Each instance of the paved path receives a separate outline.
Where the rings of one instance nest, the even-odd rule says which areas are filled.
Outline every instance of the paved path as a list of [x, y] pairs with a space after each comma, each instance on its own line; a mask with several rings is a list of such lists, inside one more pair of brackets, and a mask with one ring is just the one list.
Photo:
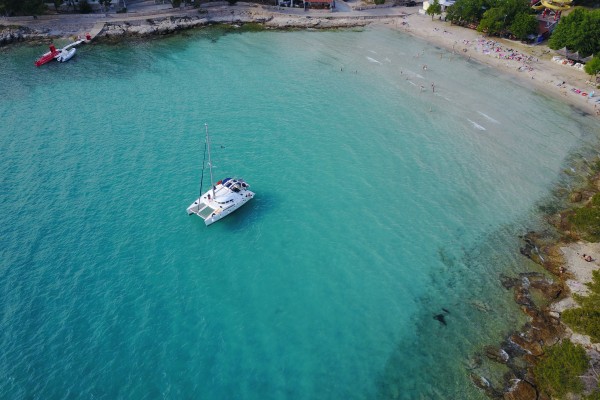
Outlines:
[[[198, 10], [190, 6], [173, 9], [166, 0], [164, 4], [159, 0], [128, 1], [128, 12], [120, 14], [113, 11], [106, 13], [80, 14], [64, 14], [44, 15], [37, 18], [29, 17], [6, 17], [0, 18], [0, 25], [21, 25], [56, 36], [81, 36], [89, 32], [93, 37], [100, 33], [105, 23], [114, 23], [143, 20], [151, 18], [158, 18], [192, 16], [199, 16]], [[305, 11], [300, 8], [278, 8], [274, 6], [263, 6], [250, 3], [238, 2], [235, 6], [230, 6], [225, 2], [212, 4], [205, 8], [210, 12], [220, 13], [233, 11], [237, 13], [249, 12], [264, 13], [265, 17], [278, 15], [303, 16], [330, 18], [375, 18], [398, 17], [416, 12], [417, 8], [398, 7], [376, 8], [357, 10], [353, 7], [360, 3], [356, 0], [350, 0], [346, 3], [342, 0], [336, 0], [336, 8], [333, 12], [326, 10], [311, 10]]]
[[91, 38], [90, 40], [94, 38], [101, 32], [105, 25], [105, 22], [100, 22], [102, 21], [98, 22], [94, 25], [94, 26], [89, 32]]

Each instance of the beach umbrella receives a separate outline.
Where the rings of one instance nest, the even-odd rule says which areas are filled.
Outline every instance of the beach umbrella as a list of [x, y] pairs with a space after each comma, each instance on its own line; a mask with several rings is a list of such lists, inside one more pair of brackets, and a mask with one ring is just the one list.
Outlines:
[[561, 55], [566, 57], [568, 52], [567, 48], [565, 47], [561, 48], [563, 49], [556, 50], [557, 53]]
[[578, 52], [568, 52], [567, 50], [567, 54], [566, 57], [571, 60], [575, 61], [579, 61], [580, 57]]

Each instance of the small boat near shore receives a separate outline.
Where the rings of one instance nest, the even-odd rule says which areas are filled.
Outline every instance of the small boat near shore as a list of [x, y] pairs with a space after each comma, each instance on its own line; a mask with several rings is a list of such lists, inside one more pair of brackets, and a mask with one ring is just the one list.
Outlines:
[[[207, 226], [223, 218], [236, 210], [253, 198], [255, 194], [249, 190], [249, 186], [243, 179], [231, 178], [224, 178], [213, 185], [213, 178], [210, 145], [210, 139], [208, 131], [208, 125], [205, 123], [206, 137], [205, 148], [208, 152], [208, 164], [210, 173], [211, 185], [211, 189], [202, 194], [202, 188], [203, 172], [200, 187], [201, 196], [187, 208], [188, 215], [194, 214], [202, 218]], [[204, 160], [202, 169], [204, 172]]]
[[88, 39], [80, 39], [76, 41], [69, 44], [61, 49], [57, 49], [52, 43], [49, 47], [50, 51], [42, 55], [39, 59], [35, 61], [35, 65], [38, 67], [47, 63], [55, 59], [60, 62], [65, 62], [71, 59], [75, 54], [76, 50], [75, 46], [77, 46], [90, 40]]
[[75, 55], [76, 49], [74, 47], [70, 49], [62, 49], [58, 55], [56, 56], [56, 60], [59, 62], [65, 62], [69, 60]]
[[56, 49], [54, 45], [52, 43], [49, 47], [50, 51], [46, 53], [45, 53], [39, 58], [35, 61], [35, 65], [38, 67], [47, 63], [55, 59], [60, 53], [60, 51]]

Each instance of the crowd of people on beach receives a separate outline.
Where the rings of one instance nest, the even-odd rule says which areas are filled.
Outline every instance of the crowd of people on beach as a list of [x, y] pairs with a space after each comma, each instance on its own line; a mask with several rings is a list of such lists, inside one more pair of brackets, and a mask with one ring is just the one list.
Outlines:
[[[511, 48], [506, 48], [496, 41], [482, 38], [478, 38], [475, 44], [475, 50], [487, 55], [492, 55], [497, 58], [517, 61], [527, 63], [535, 61], [538, 61], [538, 59], [530, 55], [524, 54], [517, 51]], [[465, 40], [465, 45], [470, 45], [472, 41]]]

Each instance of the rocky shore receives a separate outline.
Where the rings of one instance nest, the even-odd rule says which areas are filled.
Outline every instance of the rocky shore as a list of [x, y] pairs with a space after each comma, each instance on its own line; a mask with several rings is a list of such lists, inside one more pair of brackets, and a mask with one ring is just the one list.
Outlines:
[[[480, 355], [475, 356], [477, 362], [470, 374], [472, 382], [493, 399], [520, 400], [551, 399], [537, 385], [533, 369], [549, 347], [562, 340], [569, 340], [584, 347], [592, 365], [582, 377], [585, 387], [584, 393], [590, 393], [597, 389], [598, 377], [595, 372], [600, 366], [600, 344], [592, 342], [589, 336], [576, 333], [562, 322], [561, 315], [566, 309], [578, 307], [571, 294], [586, 294], [585, 284], [592, 281], [592, 271], [600, 269], [597, 261], [587, 262], [582, 258], [582, 254], [591, 255], [594, 260], [600, 259], [600, 243], [590, 243], [582, 241], [569, 230], [565, 221], [572, 209], [568, 208], [562, 212], [548, 216], [548, 222], [557, 232], [549, 232], [542, 233], [530, 232], [522, 237], [523, 245], [520, 250], [521, 254], [544, 268], [549, 274], [537, 272], [526, 272], [513, 277], [501, 275], [500, 282], [505, 289], [513, 291], [515, 301], [530, 320], [519, 330], [512, 333], [498, 345], [485, 347]], [[502, 384], [492, 384], [489, 379], [477, 372], [483, 357], [506, 366], [509, 372], [504, 375]], [[594, 194], [600, 191], [600, 174], [595, 174], [585, 189], [573, 191], [568, 198], [572, 207], [579, 207], [588, 202]]]
[[316, 18], [285, 18], [261, 15], [256, 15], [251, 12], [237, 13], [232, 23], [231, 16], [218, 16], [213, 15], [209, 17], [198, 16], [169, 17], [157, 19], [148, 19], [141, 21], [128, 22], [106, 23], [103, 29], [97, 37], [102, 38], [159, 35], [169, 34], [184, 30], [215, 24], [227, 23], [237, 28], [250, 23], [262, 25], [266, 29], [325, 29], [358, 27], [368, 25], [368, 21], [364, 19]]
[[[522, 254], [543, 267], [549, 274], [537, 271], [521, 273], [517, 276], [500, 276], [500, 283], [505, 289], [513, 291], [515, 301], [530, 320], [519, 330], [511, 333], [498, 345], [485, 347], [473, 360], [469, 369], [472, 382], [492, 398], [517, 399], [547, 399], [537, 386], [533, 374], [533, 367], [544, 354], [546, 348], [566, 338], [583, 345], [593, 360], [600, 360], [600, 345], [592, 343], [589, 337], [575, 333], [562, 323], [561, 314], [565, 309], [577, 306], [570, 294], [584, 292], [584, 284], [591, 279], [591, 268], [599, 268], [597, 263], [590, 264], [581, 261], [579, 254], [592, 254], [600, 260], [600, 244], [577, 242], [564, 223], [566, 212], [548, 216], [550, 224], [559, 231], [559, 238], [552, 234], [531, 232], [523, 236]], [[263, 29], [334, 29], [366, 26], [375, 20], [391, 24], [403, 15], [400, 9], [394, 15], [342, 14], [285, 14], [259, 6], [229, 7], [210, 7], [202, 12], [194, 10], [168, 15], [162, 13], [157, 15], [129, 16], [118, 19], [114, 17], [81, 19], [68, 28], [63, 25], [56, 28], [54, 20], [41, 18], [28, 24], [14, 24], [0, 19], [0, 46], [18, 42], [47, 42], [58, 37], [80, 34], [89, 30], [96, 24], [101, 24], [95, 40], [113, 41], [128, 37], [141, 37], [170, 34], [184, 30], [217, 24], [228, 24], [236, 28], [249, 24], [260, 24]], [[518, 69], [519, 63], [489, 57], [475, 50], [479, 33], [412, 15], [398, 29], [454, 51], [455, 46], [461, 47], [459, 55], [476, 59], [501, 71], [512, 74], [528, 85], [541, 90], [593, 115], [595, 107], [580, 96], [560, 93], [555, 81], [568, 82], [574, 87], [585, 88], [586, 75], [577, 71], [567, 70], [550, 62], [551, 54], [535, 54], [540, 60], [530, 64], [535, 72], [527, 75]], [[506, 366], [508, 370], [501, 383], [492, 383], [478, 368], [485, 358]], [[595, 176], [590, 187], [571, 194], [570, 201], [575, 206], [582, 205], [600, 190], [600, 176]]]
[[27, 41], [40, 41], [48, 38], [48, 35], [23, 26], [0, 26], [0, 46], [7, 45], [13, 43]]
[[105, 16], [87, 17], [72, 15], [73, 20], [68, 20], [66, 15], [42, 17], [36, 20], [30, 19], [0, 20], [0, 46], [18, 42], [31, 41], [36, 42], [71, 36], [81, 36], [92, 29], [92, 26], [100, 24], [101, 28], [94, 35], [96, 39], [111, 39], [170, 34], [194, 28], [217, 24], [227, 24], [237, 28], [246, 24], [259, 24], [265, 29], [281, 30], [296, 29], [327, 29], [361, 27], [366, 26], [374, 20], [383, 20], [404, 15], [397, 10], [393, 16], [385, 15], [354, 14], [342, 16], [330, 14], [288, 14], [280, 13], [263, 6], [250, 5], [237, 7], [221, 6], [188, 10], [171, 14], [162, 13], [144, 16], [131, 14], [124, 17]]

